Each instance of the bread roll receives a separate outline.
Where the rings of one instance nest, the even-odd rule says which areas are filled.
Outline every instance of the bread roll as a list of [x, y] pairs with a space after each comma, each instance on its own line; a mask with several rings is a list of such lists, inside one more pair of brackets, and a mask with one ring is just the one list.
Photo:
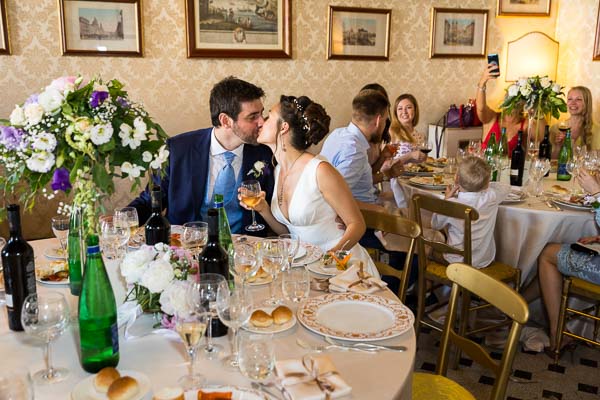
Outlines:
[[262, 310], [257, 310], [252, 313], [252, 314], [250, 318], [250, 321], [254, 326], [259, 327], [268, 327], [272, 325], [273, 323], [273, 317], [264, 311]]
[[272, 314], [273, 320], [275, 324], [280, 325], [286, 323], [292, 319], [293, 315], [292, 311], [287, 307], [285, 306], [280, 306], [273, 310]]
[[569, 190], [559, 185], [553, 185], [551, 188], [552, 192], [559, 194], [569, 194], [570, 192]]
[[158, 391], [154, 395], [153, 400], [184, 400], [184, 394], [181, 388], [175, 387], [165, 387]]
[[120, 374], [115, 368], [111, 367], [105, 367], [99, 371], [96, 375], [94, 379], [94, 386], [97, 391], [101, 393], [106, 393], [110, 385], [116, 380], [120, 378]]
[[109, 387], [107, 394], [109, 400], [130, 400], [134, 399], [139, 392], [139, 385], [136, 379], [128, 376], [125, 376], [115, 380]]

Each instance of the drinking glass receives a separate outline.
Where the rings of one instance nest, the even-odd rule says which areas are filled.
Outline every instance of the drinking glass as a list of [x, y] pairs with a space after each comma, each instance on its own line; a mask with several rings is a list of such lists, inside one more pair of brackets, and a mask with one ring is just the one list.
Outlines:
[[275, 362], [273, 336], [272, 334], [251, 334], [244, 332], [240, 338], [239, 361], [239, 366], [242, 374], [253, 381], [264, 381], [270, 378], [274, 370]]
[[470, 155], [480, 157], [482, 153], [482, 144], [480, 139], [471, 139], [469, 142], [467, 150], [468, 155]]
[[59, 215], [52, 217], [51, 222], [52, 230], [54, 234], [60, 242], [61, 250], [63, 256], [66, 256], [66, 246], [69, 229], [70, 218], [68, 216]]
[[264, 301], [264, 305], [273, 306], [279, 304], [279, 300], [275, 298], [274, 287], [276, 278], [281, 270], [286, 256], [285, 247], [282, 240], [278, 238], [267, 238], [261, 242], [260, 253], [262, 263], [262, 267], [265, 272], [271, 276], [272, 280], [269, 286], [269, 298]]
[[529, 174], [532, 183], [532, 187], [531, 194], [536, 197], [540, 196], [542, 193], [541, 181], [550, 168], [550, 160], [536, 158], [532, 160], [530, 167]]
[[425, 154], [426, 155], [433, 150], [428, 140], [424, 140], [422, 141], [421, 141], [417, 144], [418, 148], [418, 150]]
[[241, 281], [242, 285], [246, 284], [247, 279], [256, 273], [260, 266], [259, 244], [238, 243], [234, 245], [234, 263], [230, 265], [230, 272]]
[[183, 227], [182, 242], [184, 248], [190, 251], [194, 259], [198, 260], [199, 256], [207, 242], [208, 238], [208, 226], [207, 222], [197, 221], [184, 223]]
[[51, 348], [50, 343], [64, 333], [68, 325], [70, 317], [68, 304], [64, 296], [58, 292], [49, 291], [43, 294], [31, 294], [27, 296], [23, 304], [21, 318], [22, 325], [26, 333], [45, 342], [45, 347], [44, 356], [46, 369], [36, 372], [33, 376], [33, 381], [38, 384], [50, 384], [64, 380], [68, 376], [69, 372], [66, 368], [53, 368], [51, 360]]
[[222, 281], [219, 285], [217, 292], [217, 311], [219, 319], [228, 327], [232, 330], [232, 334], [231, 355], [223, 360], [226, 365], [232, 367], [239, 367], [237, 336], [238, 330], [250, 317], [253, 307], [252, 297], [249, 290], [242, 285], [237, 286], [232, 282]]
[[174, 317], [175, 321], [175, 330], [180, 336], [184, 344], [190, 360], [189, 374], [180, 378], [178, 382], [185, 390], [197, 389], [204, 381], [204, 377], [194, 372], [194, 365], [198, 346], [206, 331], [208, 315], [204, 309], [198, 306], [191, 311], [176, 313]]
[[103, 253], [108, 259], [119, 259], [122, 255], [122, 249], [125, 248], [129, 241], [131, 232], [128, 227], [116, 224], [113, 216], [102, 216], [100, 219], [100, 243], [102, 247]]
[[393, 158], [395, 157], [397, 152], [400, 147], [400, 143], [398, 142], [393, 142], [386, 144], [386, 146], [388, 150], [391, 154], [392, 159]]
[[139, 222], [137, 210], [133, 207], [124, 207], [115, 209], [114, 216], [114, 220], [116, 225], [130, 229], [130, 237], [134, 237], [139, 227]]
[[457, 150], [456, 157], [457, 166], [458, 166], [467, 155], [468, 157], [468, 153], [467, 150], [462, 148], [458, 148]]
[[310, 275], [304, 266], [299, 268], [290, 269], [282, 272], [282, 291], [285, 299], [294, 303], [299, 303], [304, 299], [308, 298], [310, 289]]
[[34, 400], [34, 393], [31, 381], [31, 377], [27, 371], [13, 370], [8, 367], [4, 366], [0, 373], [0, 399], [7, 400]]
[[212, 338], [212, 320], [218, 317], [216, 300], [219, 284], [226, 281], [221, 274], [205, 273], [199, 275], [199, 282], [191, 283], [188, 288], [187, 299], [191, 306], [197, 310], [201, 308], [205, 309], [207, 314], [207, 328], [206, 343], [203, 350], [205, 357], [209, 359], [214, 358], [222, 348], [221, 346], [213, 343]]
[[285, 247], [287, 258], [287, 262], [284, 269], [291, 269], [292, 265], [300, 246], [300, 241], [299, 236], [295, 234], [288, 233], [286, 234], [280, 234], [279, 237], [282, 241], [282, 242]]
[[263, 230], [266, 227], [262, 224], [258, 224], [255, 219], [255, 212], [253, 207], [257, 204], [260, 200], [261, 187], [259, 182], [255, 180], [242, 181], [240, 193], [242, 202], [246, 205], [251, 208], [252, 214], [252, 224], [245, 227], [246, 230], [251, 232]]
[[527, 148], [528, 155], [532, 161], [536, 158], [537, 158], [539, 151], [539, 143], [537, 143], [533, 140], [530, 140], [528, 146], [528, 150]]
[[579, 160], [575, 158], [571, 158], [566, 164], [566, 168], [567, 172], [571, 175], [571, 195], [575, 195], [576, 193], [575, 183], [576, 179], [575, 179], [579, 172], [580, 166]]

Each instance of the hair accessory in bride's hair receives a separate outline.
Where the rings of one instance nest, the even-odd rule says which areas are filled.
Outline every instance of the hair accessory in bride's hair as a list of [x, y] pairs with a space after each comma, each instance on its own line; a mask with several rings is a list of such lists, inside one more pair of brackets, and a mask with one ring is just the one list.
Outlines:
[[296, 97], [292, 101], [294, 105], [297, 110], [301, 115], [300, 117], [303, 121], [304, 122], [302, 126], [303, 132], [304, 130], [306, 134], [309, 131], [310, 127], [308, 120], [304, 112], [304, 108], [300, 105]]

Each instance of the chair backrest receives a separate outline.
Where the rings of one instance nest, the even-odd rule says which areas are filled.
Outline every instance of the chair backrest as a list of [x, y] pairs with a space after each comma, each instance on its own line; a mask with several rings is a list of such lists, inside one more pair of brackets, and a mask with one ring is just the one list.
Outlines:
[[[361, 209], [363, 217], [368, 228], [398, 235], [409, 239], [409, 245], [403, 269], [400, 276], [400, 286], [398, 296], [400, 300], [404, 302], [414, 253], [417, 240], [422, 232], [419, 225], [415, 222], [397, 215], [381, 211], [366, 209]], [[392, 268], [381, 263], [375, 263], [382, 274], [389, 275], [398, 276], [399, 271]]]
[[471, 246], [471, 222], [476, 221], [479, 217], [478, 212], [471, 207], [460, 203], [423, 195], [415, 194], [412, 199], [418, 225], [423, 231], [422, 211], [425, 210], [434, 213], [462, 220], [464, 221], [464, 242], [463, 249], [450, 246], [446, 243], [428, 239], [421, 235], [418, 245], [419, 247], [419, 264], [425, 266], [427, 261], [425, 255], [425, 245], [429, 246], [434, 250], [440, 253], [450, 253], [462, 255], [465, 264], [471, 264], [472, 249]]
[[[496, 400], [504, 399], [508, 380], [518, 344], [522, 326], [527, 322], [529, 315], [528, 305], [518, 293], [507, 285], [466, 264], [456, 263], [448, 265], [447, 276], [453, 282], [447, 315], [441, 341], [436, 373], [442, 375], [447, 374], [450, 341], [457, 346], [473, 360], [494, 373], [496, 378], [490, 399]], [[459, 294], [462, 288], [489, 302], [513, 320], [507, 342], [500, 362], [493, 360], [482, 346], [464, 337], [458, 335], [455, 329], [459, 306]]]

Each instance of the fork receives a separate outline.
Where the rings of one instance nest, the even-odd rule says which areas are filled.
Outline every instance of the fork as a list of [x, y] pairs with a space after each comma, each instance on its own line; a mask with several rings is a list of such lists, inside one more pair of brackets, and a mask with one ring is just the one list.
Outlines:
[[355, 351], [372, 353], [377, 350], [373, 349], [359, 348], [347, 347], [336, 344], [322, 345], [312, 345], [308, 343], [301, 339], [297, 338], [296, 340], [297, 344], [301, 347], [309, 350], [318, 352], [322, 352], [333, 349], [337, 349], [345, 351]]

